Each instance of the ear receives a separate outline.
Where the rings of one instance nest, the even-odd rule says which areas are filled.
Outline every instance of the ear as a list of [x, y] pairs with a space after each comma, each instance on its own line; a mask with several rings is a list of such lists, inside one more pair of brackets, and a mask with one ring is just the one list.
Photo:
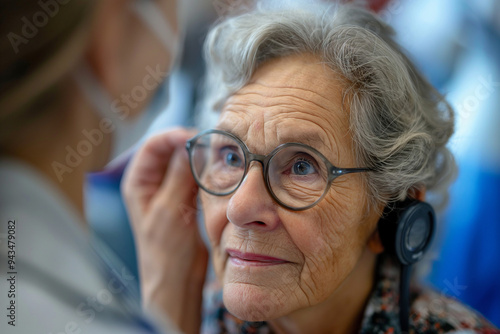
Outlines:
[[[367, 248], [375, 254], [379, 254], [384, 251], [384, 247], [379, 234], [378, 225], [373, 233], [370, 237], [367, 244]], [[426, 188], [423, 186], [410, 189], [408, 193], [408, 197], [424, 202], [425, 200]]]
[[91, 68], [94, 74], [108, 92], [115, 96], [116, 82], [119, 77], [119, 61], [120, 43], [124, 29], [122, 29], [124, 22], [126, 7], [123, 1], [110, 0], [112, 1], [102, 1], [97, 5], [96, 12], [89, 39], [89, 45], [85, 57], [85, 59]]
[[423, 202], [424, 201], [425, 201], [426, 190], [425, 186], [423, 186], [419, 187], [413, 188], [409, 190], [408, 195], [409, 197]]
[[384, 248], [379, 234], [378, 227], [372, 234], [369, 239], [367, 245], [368, 249], [373, 253], [375, 254], [379, 254], [383, 252]]

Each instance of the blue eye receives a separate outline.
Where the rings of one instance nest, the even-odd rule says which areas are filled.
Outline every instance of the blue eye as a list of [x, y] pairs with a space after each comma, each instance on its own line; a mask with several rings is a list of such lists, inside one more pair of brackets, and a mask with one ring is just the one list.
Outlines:
[[308, 175], [315, 172], [315, 169], [309, 162], [301, 160], [296, 162], [295, 162], [292, 168], [293, 169], [293, 173], [297, 175]]
[[226, 165], [233, 167], [242, 167], [243, 163], [242, 159], [235, 153], [233, 152], [227, 152], [229, 153], [225, 154], [224, 158]]

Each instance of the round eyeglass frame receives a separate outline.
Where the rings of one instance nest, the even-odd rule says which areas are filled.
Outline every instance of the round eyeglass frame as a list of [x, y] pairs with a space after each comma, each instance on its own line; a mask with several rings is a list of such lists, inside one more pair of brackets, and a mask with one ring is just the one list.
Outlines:
[[[201, 132], [194, 137], [188, 140], [186, 144], [186, 148], [188, 152], [190, 163], [190, 167], [193, 175], [198, 186], [211, 195], [220, 196], [226, 196], [235, 192], [240, 186], [247, 174], [251, 162], [254, 161], [260, 162], [263, 168], [263, 177], [268, 192], [275, 201], [283, 207], [293, 211], [302, 211], [313, 207], [321, 201], [329, 190], [332, 183], [337, 177], [348, 174], [363, 172], [374, 171], [374, 169], [366, 167], [362, 168], [339, 168], [335, 166], [322, 154], [314, 148], [305, 144], [293, 142], [285, 143], [278, 146], [267, 155], [261, 155], [252, 153], [243, 141], [233, 134], [222, 130], [212, 129]], [[328, 177], [326, 185], [322, 195], [317, 200], [310, 204], [299, 208], [290, 206], [282, 202], [274, 193], [270, 184], [269, 177], [269, 165], [278, 152], [285, 148], [290, 146], [299, 147], [303, 147], [311, 151], [321, 158], [327, 169], [328, 173]], [[243, 152], [245, 160], [245, 168], [241, 179], [237, 185], [230, 191], [223, 193], [214, 192], [203, 186], [196, 176], [196, 173], [193, 166], [193, 149], [198, 139], [208, 134], [219, 134], [229, 137], [238, 143]]]

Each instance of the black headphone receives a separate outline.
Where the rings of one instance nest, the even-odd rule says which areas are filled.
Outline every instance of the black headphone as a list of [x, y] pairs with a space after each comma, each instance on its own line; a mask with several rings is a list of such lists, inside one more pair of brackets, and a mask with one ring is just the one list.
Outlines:
[[378, 230], [385, 252], [395, 257], [401, 266], [400, 289], [400, 298], [399, 302], [400, 312], [400, 323], [402, 331], [408, 333], [409, 329], [409, 287], [411, 266], [420, 260], [430, 245], [435, 231], [435, 223], [436, 219], [434, 210], [428, 203], [409, 198], [403, 201], [397, 202], [393, 202], [387, 205], [378, 223]]

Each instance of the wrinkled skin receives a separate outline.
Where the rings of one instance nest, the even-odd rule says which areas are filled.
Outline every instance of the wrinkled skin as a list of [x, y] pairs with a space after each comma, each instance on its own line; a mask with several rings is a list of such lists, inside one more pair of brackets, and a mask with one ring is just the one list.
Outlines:
[[[368, 200], [367, 190], [361, 174], [345, 175], [335, 180], [325, 198], [313, 208], [298, 212], [288, 210], [278, 205], [267, 192], [260, 163], [253, 162], [244, 181], [234, 194], [218, 197], [200, 192], [207, 230], [211, 244], [214, 267], [223, 289], [224, 302], [229, 311], [241, 319], [253, 321], [272, 320], [277, 328], [286, 317], [297, 331], [303, 326], [321, 325], [324, 331], [329, 326], [324, 321], [332, 321], [332, 310], [343, 316], [333, 327], [339, 332], [355, 328], [373, 283], [372, 279], [376, 254], [382, 251], [376, 230], [380, 207], [368, 212], [366, 208]], [[299, 55], [267, 61], [256, 72], [248, 84], [226, 101], [217, 128], [231, 132], [243, 140], [252, 153], [267, 154], [284, 142], [302, 142], [316, 148], [333, 164], [340, 167], [357, 167], [353, 150], [354, 145], [349, 129], [349, 111], [342, 107], [343, 87], [336, 74], [311, 55]], [[226, 249], [265, 255], [286, 260], [286, 263], [268, 266], [246, 266], [231, 261]], [[313, 324], [314, 316], [323, 316], [320, 324]]]

